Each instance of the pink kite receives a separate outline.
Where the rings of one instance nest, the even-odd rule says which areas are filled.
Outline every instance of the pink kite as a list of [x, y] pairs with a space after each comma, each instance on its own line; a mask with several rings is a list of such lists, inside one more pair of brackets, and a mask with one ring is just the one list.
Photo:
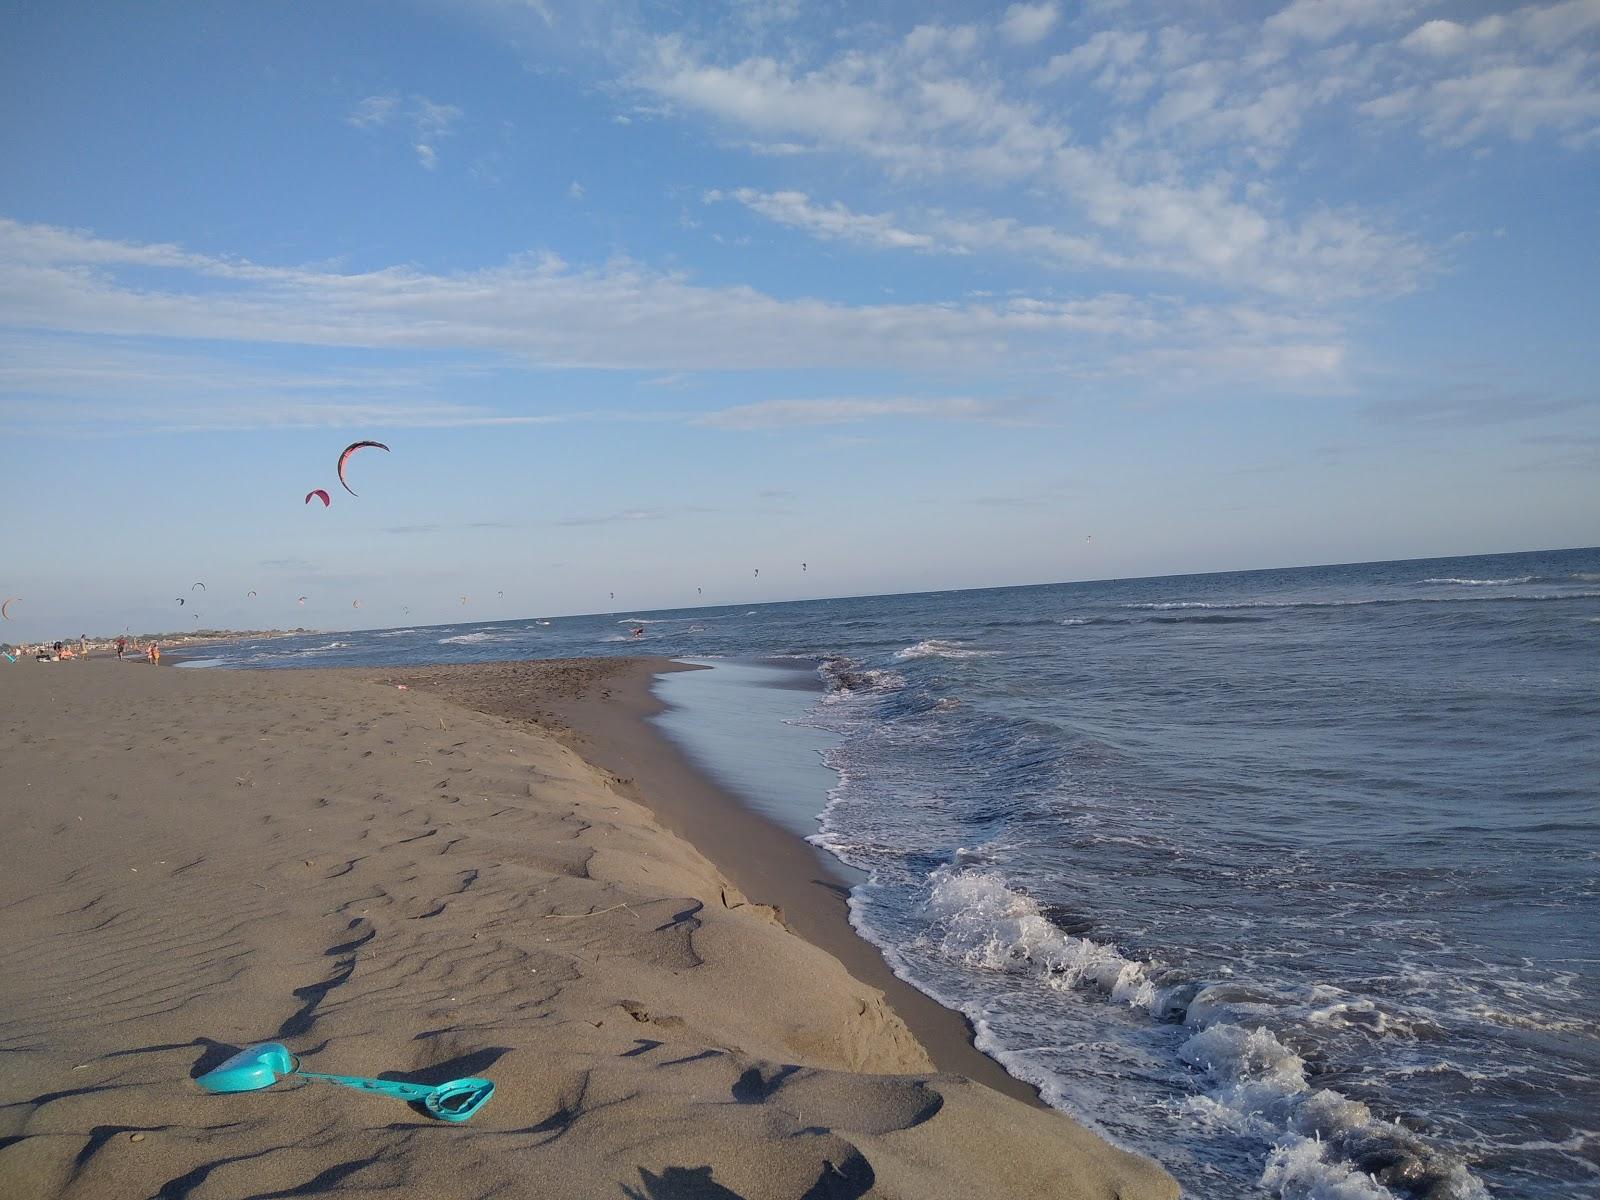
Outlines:
[[348, 461], [355, 452], [363, 448], [377, 448], [388, 452], [389, 448], [381, 442], [369, 441], [359, 441], [348, 446], [341, 454], [338, 461], [337, 472], [340, 483], [352, 496], [357, 495], [349, 486], [345, 478], [345, 469]]

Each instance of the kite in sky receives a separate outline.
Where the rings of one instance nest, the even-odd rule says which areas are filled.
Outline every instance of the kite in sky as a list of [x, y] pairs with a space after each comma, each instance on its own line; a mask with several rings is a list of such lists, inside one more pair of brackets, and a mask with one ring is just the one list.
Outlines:
[[366, 440], [353, 443], [344, 450], [339, 457], [337, 467], [337, 472], [340, 483], [352, 496], [357, 495], [350, 487], [345, 477], [345, 471], [348, 461], [354, 453], [363, 448], [375, 448], [388, 452], [389, 448], [380, 442]]

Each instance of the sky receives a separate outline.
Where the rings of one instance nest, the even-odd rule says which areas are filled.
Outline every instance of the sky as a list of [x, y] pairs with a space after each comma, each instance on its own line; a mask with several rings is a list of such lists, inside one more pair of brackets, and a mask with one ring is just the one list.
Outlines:
[[[1017, 4], [411, 0], [288, 5], [157, 3], [10, 6], [0, 20], [0, 499], [10, 517], [0, 571], [13, 639], [205, 625], [347, 628], [1594, 545], [1600, 530], [1600, 0], [1521, 4], [1458, 0], [1054, 0]], [[370, 437], [391, 447], [354, 457], [348, 495], [334, 476], [341, 447]]]

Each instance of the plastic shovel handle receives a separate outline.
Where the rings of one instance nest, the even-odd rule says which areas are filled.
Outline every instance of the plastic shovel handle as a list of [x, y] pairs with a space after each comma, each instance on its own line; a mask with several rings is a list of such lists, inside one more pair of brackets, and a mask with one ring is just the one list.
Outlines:
[[296, 1074], [305, 1078], [329, 1082], [359, 1090], [377, 1093], [411, 1102], [422, 1102], [436, 1090], [432, 1086], [395, 1081], [358, 1077], [352, 1077], [298, 1070]]

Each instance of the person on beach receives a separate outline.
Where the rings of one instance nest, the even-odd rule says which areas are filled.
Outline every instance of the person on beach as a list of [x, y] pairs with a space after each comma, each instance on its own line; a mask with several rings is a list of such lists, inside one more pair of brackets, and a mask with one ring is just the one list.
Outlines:
[[122, 636], [118, 636], [115, 642], [115, 656], [120, 661], [124, 659], [126, 644], [126, 638]]
[[160, 655], [160, 648], [158, 642], [152, 641], [147, 646], [146, 654], [147, 658], [151, 665], [159, 665]]
[[80, 634], [78, 649], [78, 653], [81, 660], [86, 660], [89, 655], [88, 644], [86, 634]]

